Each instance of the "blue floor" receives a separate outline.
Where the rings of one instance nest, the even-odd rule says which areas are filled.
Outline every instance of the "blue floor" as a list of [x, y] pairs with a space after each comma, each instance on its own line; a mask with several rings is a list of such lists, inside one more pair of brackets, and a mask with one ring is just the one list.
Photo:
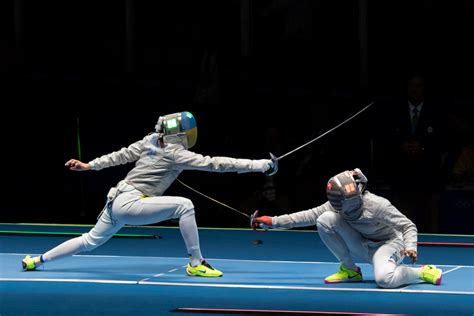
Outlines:
[[[259, 233], [248, 230], [230, 230], [200, 229], [202, 251], [209, 262], [224, 272], [224, 277], [215, 279], [188, 277], [184, 271], [187, 260], [180, 232], [175, 228], [157, 227], [135, 228], [123, 228], [122, 233], [157, 234], [163, 239], [115, 238], [94, 251], [49, 263], [41, 270], [30, 272], [21, 271], [21, 259], [26, 254], [40, 254], [70, 237], [0, 235], [0, 315], [123, 315], [156, 315], [169, 314], [177, 308], [213, 308], [363, 313], [425, 315], [474, 315], [474, 259], [472, 248], [430, 247], [419, 247], [419, 264], [430, 263], [436, 264], [446, 272], [440, 286], [421, 283], [388, 290], [378, 288], [374, 282], [371, 265], [361, 264], [365, 281], [361, 283], [330, 285], [324, 284], [324, 277], [336, 271], [338, 266], [333, 257], [322, 244], [316, 232], [278, 231]], [[0, 230], [85, 231], [90, 227], [0, 225]], [[474, 242], [474, 236], [448, 236], [420, 235], [419, 240], [435, 241]], [[258, 238], [262, 243], [254, 243]]]

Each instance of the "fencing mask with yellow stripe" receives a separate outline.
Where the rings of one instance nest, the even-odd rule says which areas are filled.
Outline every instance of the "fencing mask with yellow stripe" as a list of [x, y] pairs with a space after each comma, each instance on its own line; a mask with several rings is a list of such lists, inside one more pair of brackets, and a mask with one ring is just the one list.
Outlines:
[[185, 147], [190, 148], [194, 146], [197, 140], [197, 128], [196, 121], [192, 113], [188, 112], [179, 112], [160, 117], [156, 126], [155, 127], [156, 131], [162, 135], [164, 143], [176, 143], [177, 141], [182, 142]]

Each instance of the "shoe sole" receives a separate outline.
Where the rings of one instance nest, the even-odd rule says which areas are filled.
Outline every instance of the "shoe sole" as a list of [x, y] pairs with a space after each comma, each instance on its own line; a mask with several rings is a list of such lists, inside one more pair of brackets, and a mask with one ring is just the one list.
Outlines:
[[334, 281], [330, 281], [324, 280], [325, 284], [331, 284], [344, 283], [348, 283], [361, 282], [364, 280], [350, 280]]
[[222, 277], [223, 275], [224, 274], [218, 275], [199, 275], [191, 274], [186, 268], [186, 273], [188, 276], [203, 277]]
[[28, 266], [26, 262], [22, 261], [22, 267], [24, 271], [28, 271], [33, 270], [35, 269], [28, 269]]

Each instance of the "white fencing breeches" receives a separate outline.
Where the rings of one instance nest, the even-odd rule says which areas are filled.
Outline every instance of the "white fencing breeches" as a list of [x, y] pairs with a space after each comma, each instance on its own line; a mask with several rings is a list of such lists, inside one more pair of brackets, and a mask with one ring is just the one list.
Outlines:
[[374, 275], [377, 285], [384, 288], [394, 288], [406, 284], [410, 284], [416, 282], [419, 278], [421, 268], [414, 268], [405, 266], [401, 264], [404, 257], [400, 254], [404, 247], [402, 240], [397, 239], [375, 242], [367, 239], [363, 237], [356, 231], [338, 214], [334, 212], [324, 212], [317, 220], [317, 226], [320, 237], [323, 242], [339, 261], [349, 268], [355, 268], [354, 260], [358, 259], [364, 262], [373, 264], [374, 270]]
[[141, 192], [137, 190], [132, 186], [124, 184], [120, 188], [120, 194], [112, 197], [112, 204], [104, 209], [99, 218], [95, 226], [88, 232], [79, 237], [67, 241], [45, 253], [43, 256], [43, 261], [49, 261], [73, 255], [80, 252], [90, 251], [105, 243], [126, 224], [135, 225], [143, 225], [155, 223], [176, 218], [180, 219], [179, 225], [188, 253], [196, 262], [203, 258], [200, 249], [198, 232], [194, 214], [194, 206], [190, 200], [182, 197], [165, 196], [151, 197], [144, 197]]

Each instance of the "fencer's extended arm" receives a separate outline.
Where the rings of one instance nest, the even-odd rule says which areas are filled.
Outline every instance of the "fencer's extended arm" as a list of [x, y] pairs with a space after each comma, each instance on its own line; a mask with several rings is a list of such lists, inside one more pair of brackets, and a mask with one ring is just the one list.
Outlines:
[[205, 156], [187, 150], [182, 147], [178, 146], [174, 149], [173, 157], [174, 155], [175, 168], [182, 170], [197, 170], [213, 172], [235, 172], [239, 173], [258, 172], [265, 172], [271, 168], [272, 161], [268, 159], [253, 160], [247, 159], [241, 159], [226, 157], [215, 157]]
[[279, 229], [287, 229], [295, 227], [304, 227], [309, 226], [316, 225], [317, 218], [323, 213], [330, 210], [329, 204], [328, 202], [317, 207], [311, 209], [284, 215], [272, 217], [272, 227]]
[[133, 162], [139, 159], [143, 148], [143, 144], [148, 136], [141, 140], [136, 142], [127, 147], [125, 147], [119, 150], [106, 155], [104, 155], [89, 162], [92, 170], [99, 170], [105, 168]]

